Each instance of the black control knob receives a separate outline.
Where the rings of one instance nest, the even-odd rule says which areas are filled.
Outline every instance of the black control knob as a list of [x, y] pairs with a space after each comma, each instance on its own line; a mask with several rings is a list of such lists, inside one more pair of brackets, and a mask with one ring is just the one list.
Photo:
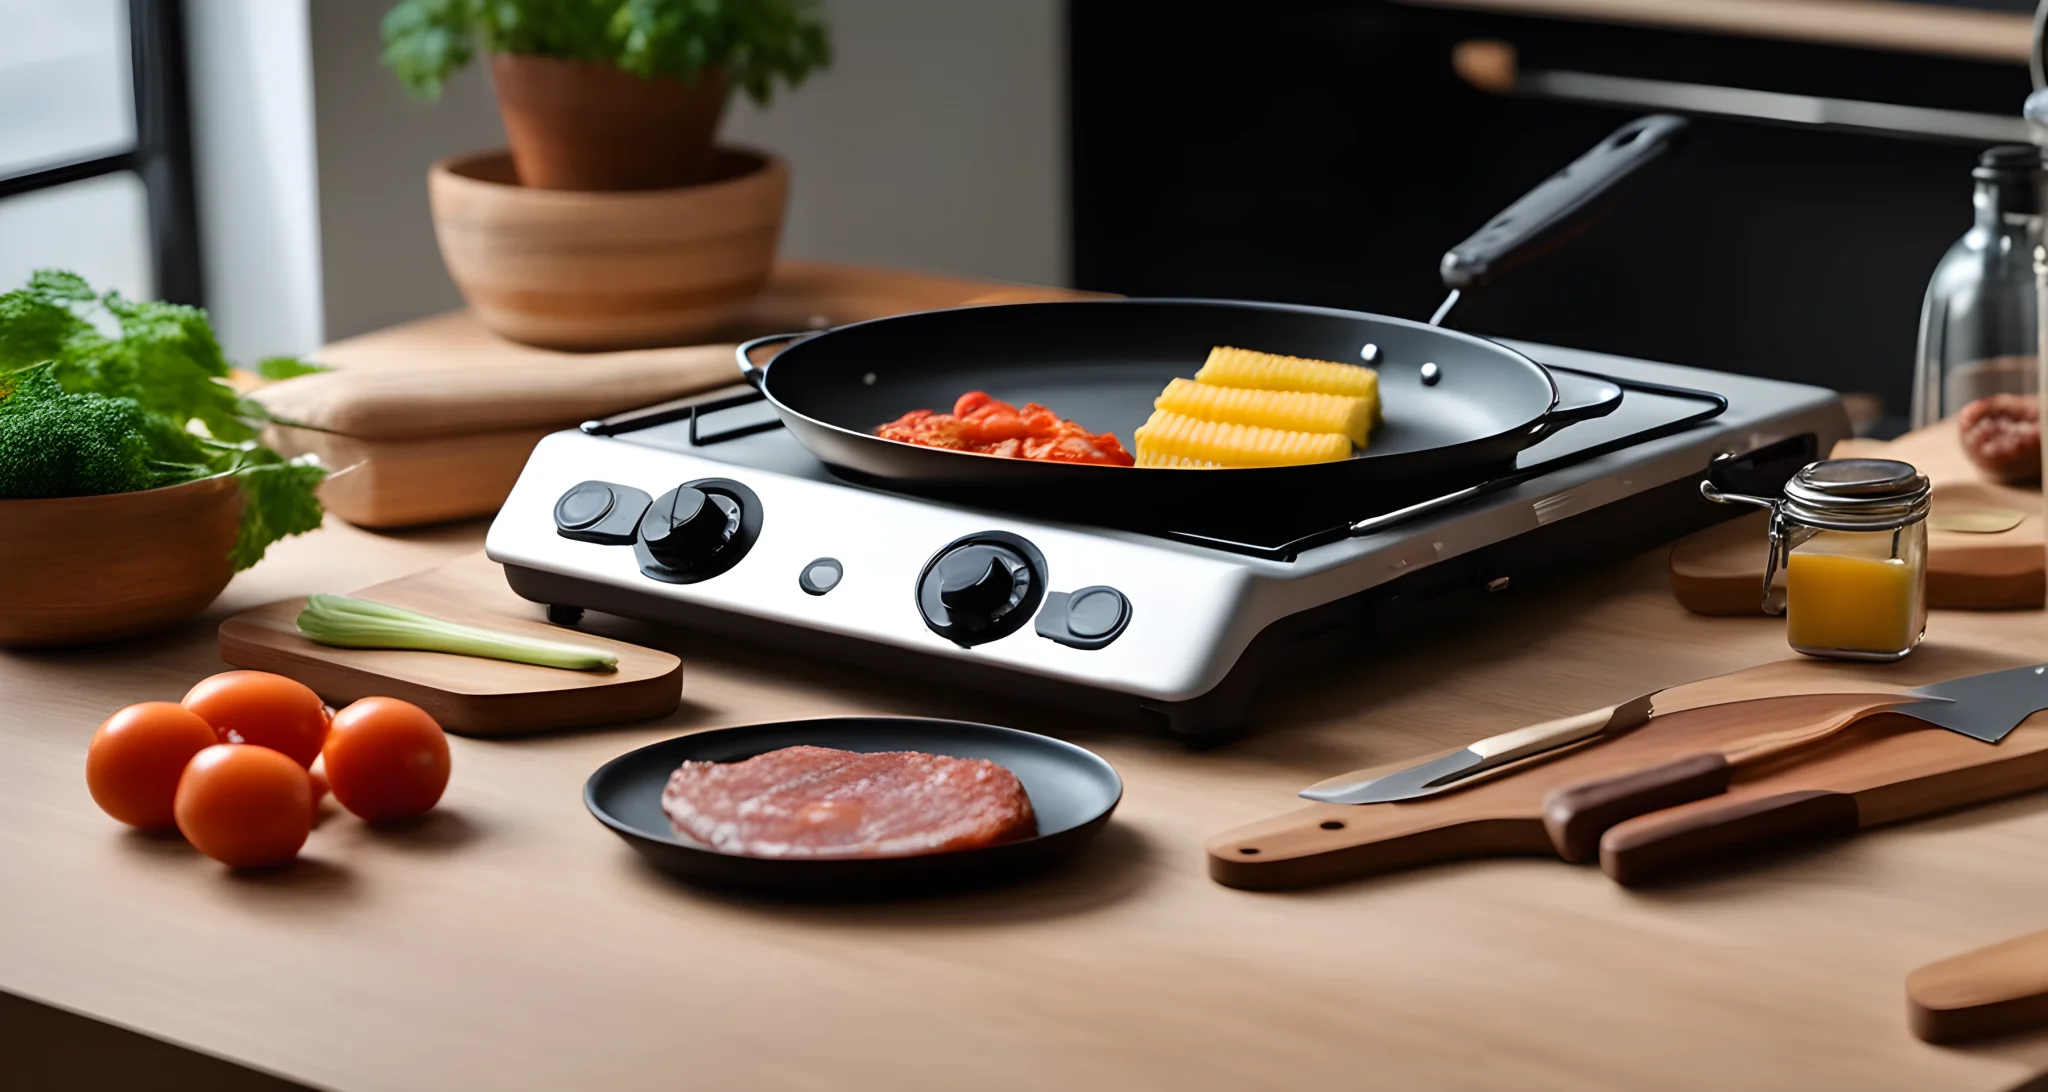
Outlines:
[[745, 559], [761, 534], [764, 523], [764, 508], [760, 496], [742, 482], [727, 478], [703, 478], [687, 482], [653, 500], [640, 520], [632, 543], [641, 574], [651, 579], [672, 584], [690, 584], [711, 579], [729, 571]]
[[939, 596], [955, 623], [970, 625], [996, 620], [1011, 607], [1018, 581], [1012, 570], [1013, 565], [1022, 568], [1021, 562], [1012, 555], [1007, 558], [997, 546], [973, 546], [942, 560], [938, 568]]
[[1020, 629], [1036, 611], [1044, 596], [1045, 564], [1043, 557], [1027, 540], [1005, 532], [986, 532], [956, 541], [936, 555], [921, 574], [917, 590], [918, 606], [928, 627], [958, 644], [969, 646], [1001, 638]]
[[680, 487], [657, 501], [642, 519], [639, 536], [655, 560], [670, 568], [688, 569], [706, 564], [726, 547], [739, 522], [739, 505], [730, 498], [689, 487]]

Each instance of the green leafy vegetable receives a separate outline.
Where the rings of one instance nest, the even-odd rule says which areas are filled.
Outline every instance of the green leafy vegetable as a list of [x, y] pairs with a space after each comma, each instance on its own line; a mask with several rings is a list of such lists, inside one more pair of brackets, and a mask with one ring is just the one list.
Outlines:
[[188, 478], [185, 464], [199, 460], [198, 438], [177, 431], [161, 418], [146, 414], [135, 400], [64, 392], [47, 363], [19, 372], [12, 391], [0, 404], [0, 498], [41, 498], [107, 494], [147, 489]]
[[831, 60], [830, 36], [815, 0], [401, 0], [383, 18], [384, 62], [411, 93], [426, 100], [438, 99], [447, 78], [472, 60], [479, 43], [487, 51], [607, 62], [646, 78], [673, 76], [692, 82], [709, 66], [721, 69], [732, 86], [741, 88], [759, 104], [767, 104], [778, 81], [793, 87]]
[[314, 362], [286, 356], [275, 356], [260, 359], [252, 369], [259, 378], [275, 381], [331, 371], [330, 367]]
[[230, 555], [237, 572], [260, 561], [270, 543], [319, 528], [325, 513], [314, 492], [328, 472], [309, 455], [287, 460], [265, 447], [253, 446], [241, 451], [242, 459], [231, 472], [236, 474], [245, 499], [238, 536]]
[[340, 647], [435, 651], [573, 670], [615, 670], [618, 657], [598, 650], [462, 625], [372, 601], [336, 595], [315, 594], [295, 620], [300, 634], [317, 643]]
[[[241, 522], [231, 555], [237, 570], [256, 564], [272, 541], [318, 527], [323, 513], [313, 492], [326, 473], [312, 459], [286, 460], [255, 440], [266, 414], [222, 380], [231, 371], [202, 309], [170, 303], [129, 301], [115, 293], [97, 294], [75, 273], [39, 270], [24, 287], [0, 295], [0, 499], [101, 495], [162, 487], [222, 475], [235, 476], [245, 493]], [[102, 316], [120, 336], [106, 335], [92, 319]]]

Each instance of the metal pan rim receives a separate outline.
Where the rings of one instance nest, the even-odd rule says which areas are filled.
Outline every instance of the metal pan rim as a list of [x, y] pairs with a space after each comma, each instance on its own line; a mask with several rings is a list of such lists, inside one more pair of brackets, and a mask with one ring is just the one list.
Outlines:
[[[1555, 412], [1564, 395], [1549, 368], [1509, 345], [1471, 333], [1395, 316], [1302, 304], [1192, 297], [1144, 297], [1115, 299], [1038, 301], [1000, 305], [1009, 309], [1119, 308], [1192, 305], [1254, 311], [1280, 311], [1325, 317], [1387, 323], [1457, 339], [1483, 351], [1502, 354], [1529, 369], [1547, 385], [1550, 397], [1544, 410], [1509, 428], [1436, 449], [1376, 453], [1369, 449], [1331, 465], [1406, 457], [1447, 450], [1458, 450], [1500, 443], [1525, 434]], [[858, 441], [910, 446], [818, 418], [793, 408], [772, 390], [774, 367], [784, 354], [759, 365], [758, 391], [778, 414], [801, 419], [809, 426]], [[935, 315], [958, 314], [964, 308], [945, 308], [891, 315], [851, 323], [812, 333], [787, 347], [786, 353], [819, 343], [832, 334], [894, 324]], [[1102, 475], [1148, 472], [1153, 476], [1177, 472], [1175, 468], [1129, 467], [1061, 463], [1056, 465], [1062, 472]], [[1229, 467], [1203, 472], [1245, 475], [1300, 470], [1299, 466]], [[1000, 463], [1014, 463], [1020, 460], [982, 453], [927, 449], [945, 454], [974, 457]]]

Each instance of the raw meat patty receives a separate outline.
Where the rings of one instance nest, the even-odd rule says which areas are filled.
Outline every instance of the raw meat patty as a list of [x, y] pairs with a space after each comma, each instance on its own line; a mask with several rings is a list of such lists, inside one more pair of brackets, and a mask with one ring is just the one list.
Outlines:
[[812, 746], [782, 748], [736, 763], [684, 762], [672, 775], [663, 793], [662, 806], [678, 833], [726, 853], [773, 858], [831, 858], [905, 856], [976, 848], [1035, 835], [1037, 823], [1027, 795], [1015, 775], [995, 762], [911, 752], [860, 753]]

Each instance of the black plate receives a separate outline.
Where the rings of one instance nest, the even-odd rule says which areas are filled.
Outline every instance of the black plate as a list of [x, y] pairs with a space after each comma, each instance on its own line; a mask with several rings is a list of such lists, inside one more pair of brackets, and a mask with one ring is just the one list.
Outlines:
[[[947, 720], [900, 717], [844, 717], [761, 724], [712, 730], [663, 741], [619, 756], [598, 769], [586, 782], [585, 801], [591, 813], [660, 869], [694, 882], [800, 894], [877, 893], [991, 882], [1018, 877], [1072, 855], [1105, 826], [1121, 797], [1122, 779], [1106, 761], [1086, 749], [1042, 735], [988, 725]], [[906, 857], [818, 860], [756, 858], [716, 852], [676, 837], [659, 801], [670, 775], [683, 761], [736, 761], [797, 744], [864, 752], [913, 751], [993, 761], [1011, 770], [1022, 782], [1038, 818], [1039, 834], [1033, 838], [980, 849]]]

